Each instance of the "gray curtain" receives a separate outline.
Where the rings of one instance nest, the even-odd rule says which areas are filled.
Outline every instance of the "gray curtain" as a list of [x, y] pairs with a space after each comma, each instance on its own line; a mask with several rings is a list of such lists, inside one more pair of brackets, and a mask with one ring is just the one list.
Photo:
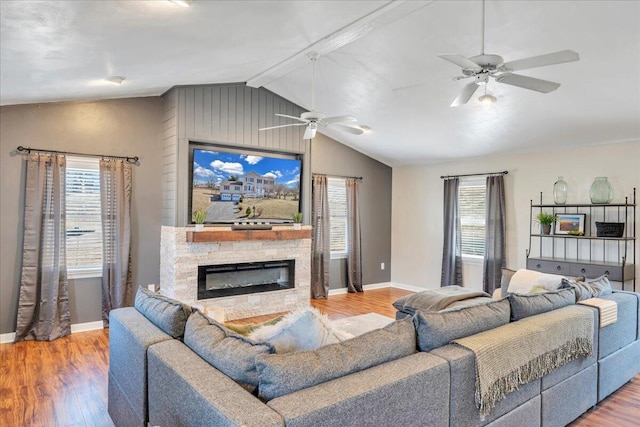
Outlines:
[[505, 202], [504, 179], [503, 175], [487, 177], [486, 190], [486, 223], [485, 252], [483, 272], [483, 290], [491, 295], [495, 289], [500, 286], [501, 276], [501, 270], [505, 265]]
[[30, 154], [27, 159], [24, 216], [23, 257], [15, 341], [32, 340], [50, 341], [71, 334], [66, 261], [65, 185], [66, 158], [62, 155], [40, 154]]
[[459, 193], [459, 178], [444, 179], [444, 207], [443, 211], [444, 237], [442, 266], [441, 279], [441, 286], [459, 285], [463, 286], [462, 275], [461, 232], [461, 228], [458, 197]]
[[347, 233], [348, 249], [347, 264], [348, 292], [363, 292], [362, 283], [361, 252], [360, 214], [359, 207], [359, 179], [348, 178], [345, 180], [346, 188], [347, 216]]
[[329, 275], [330, 245], [329, 210], [328, 201], [327, 176], [313, 176], [312, 187], [312, 224], [313, 228], [312, 251], [311, 276], [311, 297], [314, 299], [327, 299], [329, 290]]
[[103, 240], [102, 295], [102, 315], [104, 326], [108, 326], [109, 312], [113, 309], [132, 305], [133, 295], [130, 246], [131, 242], [131, 222], [130, 215], [132, 180], [132, 165], [122, 160], [111, 159], [107, 160], [102, 159], [100, 163], [101, 209]]

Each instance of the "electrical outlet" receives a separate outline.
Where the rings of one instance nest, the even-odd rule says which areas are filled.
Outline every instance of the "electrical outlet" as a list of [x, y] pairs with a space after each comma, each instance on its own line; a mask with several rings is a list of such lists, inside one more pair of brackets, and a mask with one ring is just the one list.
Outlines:
[[381, 270], [384, 270], [385, 268], [385, 264], [383, 261], [380, 265]]

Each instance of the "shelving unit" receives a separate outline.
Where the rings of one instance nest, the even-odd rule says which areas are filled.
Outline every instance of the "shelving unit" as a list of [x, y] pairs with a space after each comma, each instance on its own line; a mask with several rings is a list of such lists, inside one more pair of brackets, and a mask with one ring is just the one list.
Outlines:
[[[631, 281], [631, 290], [636, 291], [635, 265], [636, 259], [636, 190], [634, 187], [632, 201], [627, 196], [624, 203], [602, 204], [571, 204], [559, 205], [542, 203], [542, 193], [540, 193], [540, 204], [530, 203], [530, 222], [529, 247], [526, 252], [528, 269], [549, 273], [576, 276], [597, 277], [606, 273], [611, 281], [621, 282], [623, 291]], [[560, 214], [586, 214], [585, 229], [585, 236], [561, 235], [551, 234], [550, 235], [540, 234], [539, 226], [534, 217], [541, 212]], [[623, 237], [597, 237], [595, 221], [604, 222], [617, 222], [625, 224]]]

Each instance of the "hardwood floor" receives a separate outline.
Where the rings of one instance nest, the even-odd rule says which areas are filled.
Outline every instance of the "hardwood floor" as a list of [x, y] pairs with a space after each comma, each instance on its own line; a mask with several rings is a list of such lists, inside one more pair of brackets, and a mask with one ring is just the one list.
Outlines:
[[[16, 344], [0, 344], [0, 427], [41, 426], [45, 427], [60, 426], [113, 426], [106, 409], [107, 403], [108, 330], [77, 333], [52, 342], [24, 342]], [[572, 427], [634, 427], [639, 425], [640, 413], [640, 374], [633, 381], [627, 384], [571, 424]], [[383, 288], [356, 294], [334, 295], [328, 300], [311, 301], [313, 305], [334, 319], [372, 312], [394, 317], [395, 311], [391, 305], [394, 300], [411, 292], [390, 288]], [[270, 316], [262, 316], [257, 318], [246, 319], [243, 323], [267, 320]]]

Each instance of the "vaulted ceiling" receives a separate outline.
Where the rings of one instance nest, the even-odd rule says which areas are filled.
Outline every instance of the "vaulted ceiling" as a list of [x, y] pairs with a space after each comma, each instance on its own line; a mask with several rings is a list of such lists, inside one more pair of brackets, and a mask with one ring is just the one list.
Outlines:
[[[192, 1], [189, 8], [165, 0], [145, 1], [4, 1], [0, 2], [0, 101], [1, 105], [159, 95], [174, 85], [240, 82], [262, 86], [310, 110], [311, 106], [311, 64], [306, 53], [313, 51], [321, 53], [316, 69], [316, 109], [328, 115], [352, 114], [372, 130], [359, 136], [326, 129], [326, 135], [390, 165], [437, 162], [509, 152], [522, 152], [605, 143], [640, 140], [640, 1], [563, 1], [486, 1], [485, 52], [501, 55], [507, 61], [568, 49], [579, 52], [580, 61], [522, 71], [518, 73], [561, 83], [559, 90], [544, 94], [490, 81], [486, 90], [498, 98], [496, 103], [485, 107], [477, 101], [481, 88], [467, 105], [454, 108], [448, 106], [468, 80], [452, 81], [461, 69], [437, 57], [441, 53], [455, 53], [470, 57], [481, 53], [481, 1]], [[103, 80], [113, 74], [127, 77], [120, 86]]]

